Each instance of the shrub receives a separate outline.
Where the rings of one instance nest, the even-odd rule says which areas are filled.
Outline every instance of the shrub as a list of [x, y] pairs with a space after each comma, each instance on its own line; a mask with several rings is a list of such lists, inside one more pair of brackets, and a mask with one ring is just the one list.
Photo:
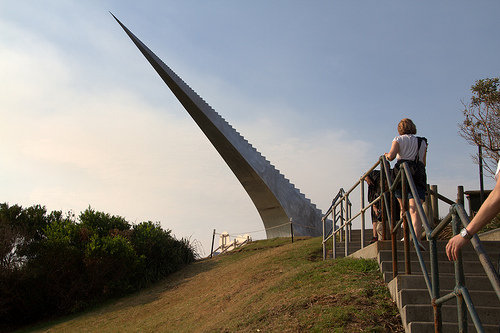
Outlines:
[[188, 246], [184, 240], [179, 241], [173, 238], [170, 230], [163, 230], [158, 223], [150, 222], [144, 222], [134, 226], [131, 238], [132, 243], [138, 255], [145, 258], [144, 262], [145, 266], [142, 276], [142, 282], [146, 284], [159, 279], [177, 270], [185, 264], [194, 261], [194, 251]]
[[194, 252], [186, 240], [176, 240], [171, 234], [171, 230], [163, 230], [159, 223], [145, 222], [132, 227], [124, 218], [103, 213], [89, 208], [80, 214], [78, 223], [72, 213], [65, 216], [58, 210], [47, 215], [46, 208], [38, 205], [24, 209], [17, 205], [12, 206], [0, 203], [0, 324], [0, 331], [10, 325], [18, 325], [60, 314], [70, 313], [84, 308], [89, 304], [109, 297], [122, 295], [154, 282], [194, 260]]

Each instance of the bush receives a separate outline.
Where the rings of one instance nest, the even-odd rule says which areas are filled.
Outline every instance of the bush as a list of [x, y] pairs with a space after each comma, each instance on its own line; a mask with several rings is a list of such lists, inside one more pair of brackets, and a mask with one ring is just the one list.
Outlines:
[[0, 324], [0, 330], [6, 329], [7, 325], [18, 325], [60, 314], [65, 314], [80, 310], [97, 301], [131, 292], [158, 280], [175, 271], [194, 260], [195, 254], [187, 240], [177, 240], [171, 234], [170, 230], [163, 230], [158, 223], [144, 222], [132, 227], [124, 218], [96, 211], [90, 208], [80, 214], [78, 223], [72, 214], [63, 215], [59, 210], [47, 214], [45, 207], [37, 205], [25, 209], [17, 205], [0, 204]]
[[133, 245], [136, 250], [138, 255], [145, 258], [144, 263], [143, 283], [147, 284], [165, 276], [177, 270], [185, 264], [194, 261], [194, 251], [184, 239], [180, 241], [173, 238], [170, 230], [163, 230], [158, 223], [150, 222], [144, 222], [134, 226], [131, 240]]

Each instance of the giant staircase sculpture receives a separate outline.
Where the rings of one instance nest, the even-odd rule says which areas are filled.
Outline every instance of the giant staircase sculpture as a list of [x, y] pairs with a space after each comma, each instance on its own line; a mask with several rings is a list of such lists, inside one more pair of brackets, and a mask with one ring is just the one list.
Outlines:
[[[268, 238], [289, 236], [292, 232], [298, 236], [321, 236], [321, 224], [322, 212], [307, 198], [241, 135], [176, 74], [112, 14], [116, 20], [174, 94], [216, 149], [245, 189], [258, 211], [264, 224]], [[293, 232], [290, 226], [290, 220], [293, 226]]]

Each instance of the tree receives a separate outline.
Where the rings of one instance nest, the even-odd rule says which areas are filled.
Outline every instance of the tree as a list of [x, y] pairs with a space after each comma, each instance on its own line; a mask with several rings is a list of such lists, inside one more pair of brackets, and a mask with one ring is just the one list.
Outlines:
[[[483, 165], [486, 171], [492, 175], [495, 174], [496, 168], [500, 155], [500, 95], [499, 78], [488, 78], [479, 80], [471, 87], [472, 95], [470, 102], [464, 105], [464, 109], [463, 113], [465, 117], [464, 121], [459, 126], [459, 133], [469, 144], [482, 147], [483, 159]], [[474, 163], [479, 163], [479, 158], [477, 154], [473, 156]]]

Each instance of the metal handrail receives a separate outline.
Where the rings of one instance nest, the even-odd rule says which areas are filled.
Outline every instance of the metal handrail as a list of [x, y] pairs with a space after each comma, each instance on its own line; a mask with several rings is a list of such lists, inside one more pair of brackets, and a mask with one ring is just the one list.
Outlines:
[[[403, 226], [404, 235], [405, 273], [411, 275], [410, 256], [410, 235], [427, 288], [434, 311], [435, 332], [442, 332], [441, 304], [456, 297], [459, 314], [458, 324], [460, 331], [467, 331], [467, 316], [465, 310], [469, 312], [477, 331], [482, 333], [484, 330], [464, 282], [463, 265], [461, 253], [455, 263], [456, 288], [452, 292], [440, 298], [439, 273], [437, 254], [437, 240], [440, 234], [448, 224], [452, 222], [454, 234], [458, 234], [460, 225], [466, 227], [470, 221], [463, 207], [463, 188], [462, 192], [462, 198], [456, 203], [435, 191], [428, 189], [429, 193], [435, 198], [451, 205], [450, 212], [434, 229], [430, 224], [418, 195], [412, 174], [407, 163], [402, 163], [399, 171], [394, 178], [391, 172], [390, 165], [385, 156], [381, 156], [377, 162], [346, 192], [341, 189], [322, 219], [323, 225], [323, 258], [326, 259], [326, 244], [332, 237], [333, 247], [333, 258], [336, 258], [336, 233], [342, 237], [342, 232], [345, 231], [345, 255], [348, 255], [349, 232], [352, 221], [361, 215], [361, 247], [364, 247], [364, 212], [377, 202], [381, 200], [382, 220], [384, 228], [383, 236], [385, 237], [385, 223], [390, 222], [393, 273], [393, 279], [398, 275], [397, 259], [397, 231]], [[416, 204], [417, 213], [421, 220], [425, 235], [429, 243], [430, 273], [426, 267], [413, 224], [408, 209], [408, 203], [407, 186], [412, 194]], [[489, 258], [482, 248], [479, 238], [475, 235], [471, 241], [479, 257], [481, 263], [500, 301], [500, 279]], [[363, 182], [367, 175], [378, 166], [380, 165], [381, 173], [380, 182], [381, 194], [366, 206], [364, 204], [364, 189]], [[361, 209], [354, 217], [350, 213], [350, 206], [345, 203], [349, 200], [349, 194], [360, 184], [361, 200]], [[395, 216], [394, 201], [394, 191], [398, 188], [402, 188], [402, 200], [403, 204], [401, 218]], [[325, 237], [325, 222], [330, 214], [332, 215], [332, 233]], [[342, 223], [336, 229], [336, 223], [339, 219]], [[337, 218], [336, 210], [340, 205], [340, 211]]]
[[[332, 237], [333, 258], [336, 258], [336, 234], [339, 234], [340, 241], [342, 241], [342, 231], [345, 235], [345, 254], [347, 257], [350, 238], [350, 232], [352, 225], [352, 221], [361, 215], [361, 247], [365, 246], [364, 236], [365, 222], [365, 215], [366, 210], [382, 199], [382, 194], [366, 206], [364, 204], [364, 180], [368, 174], [376, 168], [381, 163], [378, 160], [369, 170], [365, 172], [353, 186], [346, 192], [341, 188], [333, 200], [331, 205], [322, 219], [323, 229], [323, 238], [322, 242], [323, 248], [323, 259], [326, 259], [326, 244]], [[357, 186], [360, 186], [361, 198], [361, 207], [359, 212], [352, 216], [352, 204], [349, 199], [349, 194], [356, 189]], [[332, 216], [332, 230], [325, 234], [325, 224], [331, 214]], [[340, 206], [339, 219], [337, 219], [336, 209]], [[336, 222], [340, 219], [342, 222], [337, 229], [336, 227]]]
[[[460, 253], [455, 264], [455, 272], [456, 286], [454, 291], [440, 298], [439, 281], [439, 273], [437, 255], [437, 239], [441, 231], [451, 222], [453, 223], [454, 235], [458, 234], [460, 224], [466, 227], [470, 221], [462, 205], [434, 192], [437, 198], [452, 205], [449, 214], [433, 229], [430, 225], [419, 198], [413, 178], [407, 163], [403, 162], [396, 178], [402, 179], [400, 187], [404, 188], [407, 181], [416, 204], [418, 213], [430, 245], [431, 273], [430, 277], [424, 262], [423, 258], [412, 222], [410, 214], [404, 208], [403, 221], [405, 228], [405, 252], [407, 252], [407, 229], [411, 234], [416, 253], [431, 300], [434, 311], [435, 332], [442, 332], [441, 304], [453, 298], [457, 298], [457, 307], [459, 312], [458, 323], [460, 332], [467, 329], [467, 318], [463, 304], [465, 302], [477, 331], [484, 332], [482, 325], [464, 282], [463, 263]], [[478, 236], [473, 236], [472, 243], [478, 255], [481, 263], [500, 301], [500, 279], [488, 256], [484, 251]], [[393, 277], [397, 277], [397, 256], [393, 254]], [[398, 184], [395, 182], [390, 185], [390, 177], [387, 177], [388, 183], [391, 194]], [[405, 256], [405, 265], [407, 269], [407, 274], [411, 274], [409, 267], [409, 256]], [[395, 242], [397, 228], [392, 227], [391, 239]], [[403, 188], [403, 200], [406, 209], [406, 193]], [[381, 162], [387, 176], [387, 167], [388, 163]], [[394, 216], [390, 222], [395, 225]], [[385, 160], [385, 156], [380, 158]]]

